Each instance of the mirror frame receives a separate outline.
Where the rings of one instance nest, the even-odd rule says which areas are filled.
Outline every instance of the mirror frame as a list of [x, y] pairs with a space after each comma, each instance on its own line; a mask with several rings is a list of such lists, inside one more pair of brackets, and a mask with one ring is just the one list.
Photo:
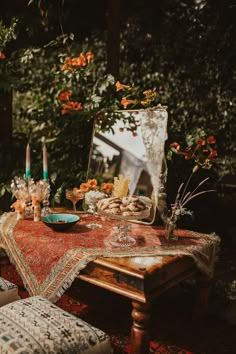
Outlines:
[[[168, 136], [167, 133], [167, 126], [168, 118], [167, 107], [159, 105], [158, 106], [150, 108], [135, 110], [124, 110], [116, 111], [125, 115], [137, 115], [141, 113], [143, 116], [147, 115], [147, 119], [145, 118], [143, 123], [141, 119], [139, 119], [141, 125], [142, 131], [145, 131], [145, 124], [149, 132], [150, 138], [152, 142], [151, 144], [147, 139], [147, 144], [145, 144], [144, 137], [142, 133], [142, 138], [145, 148], [147, 155], [150, 159], [150, 146], [147, 145], [154, 145], [153, 141], [158, 138], [158, 147], [160, 144], [160, 153], [161, 155], [159, 165], [159, 169], [157, 177], [158, 182], [158, 186], [162, 186], [165, 184], [167, 177], [167, 169], [164, 150], [165, 146], [165, 142]], [[130, 219], [130, 222], [147, 225], [152, 225], [156, 220], [158, 205], [159, 207], [158, 200], [159, 195], [157, 192], [155, 196], [155, 194], [153, 181], [155, 176], [150, 172], [148, 164], [147, 169], [150, 176], [151, 184], [153, 188], [153, 191], [150, 197], [152, 201], [153, 206], [151, 209], [150, 217], [149, 221], [139, 220], [134, 220]], [[92, 137], [87, 176], [90, 169], [93, 150], [94, 143], [93, 145], [94, 136], [96, 136], [96, 120], [94, 123], [94, 129]]]

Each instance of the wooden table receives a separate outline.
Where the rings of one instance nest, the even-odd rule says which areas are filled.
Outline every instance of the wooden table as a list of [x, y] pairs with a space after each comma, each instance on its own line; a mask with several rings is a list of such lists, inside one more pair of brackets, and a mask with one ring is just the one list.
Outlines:
[[[110, 254], [103, 257], [99, 256], [93, 258], [74, 275], [80, 279], [94, 285], [129, 298], [132, 303], [131, 354], [148, 354], [150, 341], [149, 332], [149, 326], [151, 318], [152, 303], [158, 296], [178, 283], [195, 275], [197, 280], [196, 287], [196, 299], [194, 309], [194, 313], [199, 316], [207, 310], [210, 280], [204, 272], [200, 271], [193, 258], [183, 252], [182, 255], [176, 255], [181, 252], [179, 248], [174, 246], [174, 253], [171, 253], [168, 247], [168, 254], [175, 254], [161, 257], [160, 253], [153, 253], [159, 255], [147, 255], [137, 256], [131, 252], [132, 256], [127, 256], [123, 257], [123, 253], [117, 257], [109, 258]], [[14, 254], [15, 260], [24, 275], [25, 281], [27, 285], [31, 284], [31, 288], [32, 296], [42, 291], [43, 296], [50, 296], [50, 286], [47, 287], [47, 276], [50, 271], [44, 264], [45, 254], [45, 245], [49, 245], [50, 241], [55, 246], [55, 240], [61, 235], [55, 235], [42, 224], [23, 220], [17, 232], [17, 244], [15, 237], [12, 233], [12, 221], [15, 226], [16, 219], [14, 215], [7, 215], [7, 226], [2, 236], [4, 238], [3, 247], [7, 250], [10, 255]], [[32, 250], [34, 255], [36, 251], [37, 260], [46, 271], [45, 278], [45, 288], [38, 287], [38, 282], [32, 283], [37, 280], [37, 276], [33, 273], [34, 261], [29, 250]], [[74, 234], [67, 238], [61, 236], [60, 242], [72, 242], [70, 248], [75, 249], [75, 254], [81, 254], [82, 249], [77, 249], [79, 240], [83, 238], [83, 231], [82, 227], [79, 231], [77, 241]], [[61, 276], [66, 276], [68, 269], [73, 269], [73, 267], [79, 259], [73, 257], [73, 263], [69, 256], [69, 263], [65, 263], [66, 268], [62, 267], [58, 273], [59, 278], [55, 277], [55, 282], [56, 286]], [[150, 239], [153, 232], [154, 232], [155, 245], [157, 238], [157, 231], [145, 226], [141, 231]], [[100, 240], [106, 229], [110, 228], [108, 221], [105, 221], [98, 238]], [[86, 242], [93, 235], [84, 234]], [[41, 243], [39, 236], [43, 229], [43, 238]], [[53, 250], [57, 253], [59, 248], [53, 246]], [[203, 239], [208, 239], [208, 235], [202, 235]], [[85, 218], [82, 225], [86, 226], [86, 220]], [[31, 243], [25, 243], [30, 237]], [[97, 235], [93, 234], [94, 240], [97, 239]], [[27, 226], [23, 233], [21, 228]], [[196, 242], [200, 239], [197, 235]], [[191, 247], [194, 241], [190, 241]], [[73, 242], [77, 242], [76, 246]], [[72, 268], [68, 268], [70, 264]]]
[[[198, 270], [194, 262], [190, 257], [184, 256], [155, 256], [157, 257], [104, 258], [93, 261], [80, 273], [79, 278], [87, 282], [131, 299], [132, 303], [132, 318], [133, 322], [131, 330], [131, 354], [148, 354], [150, 341], [149, 332], [149, 326], [151, 318], [151, 311], [152, 301], [161, 294], [178, 283], [192, 276], [198, 274]], [[194, 311], [195, 314], [200, 315], [204, 313], [207, 309], [208, 303], [208, 297], [210, 281], [201, 274], [198, 278]]]

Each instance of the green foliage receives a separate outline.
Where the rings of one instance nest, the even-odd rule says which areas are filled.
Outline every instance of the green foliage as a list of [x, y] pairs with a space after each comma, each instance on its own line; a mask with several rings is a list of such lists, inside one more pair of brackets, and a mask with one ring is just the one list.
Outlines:
[[0, 19], [0, 51], [1, 51], [5, 50], [6, 47], [9, 42], [16, 39], [16, 29], [18, 20], [15, 18], [14, 17], [11, 21], [11, 22], [10, 26], [5, 26], [3, 22]]
[[[180, 1], [163, 1], [158, 2], [159, 10], [146, 23], [142, 14], [137, 14], [121, 23], [120, 74], [118, 78], [113, 78], [106, 73], [106, 40], [103, 32], [82, 39], [73, 34], [58, 35], [58, 29], [52, 17], [52, 6], [46, 1], [50, 15], [36, 18], [34, 27], [27, 14], [28, 22], [13, 19], [9, 27], [0, 22], [0, 50], [6, 50], [6, 59], [0, 61], [0, 89], [8, 90], [14, 87], [14, 135], [7, 147], [1, 143], [1, 151], [8, 151], [7, 156], [3, 152], [0, 159], [7, 168], [2, 169], [0, 180], [1, 186], [7, 186], [14, 175], [24, 173], [24, 150], [28, 141], [32, 147], [32, 174], [36, 177], [41, 177], [42, 163], [42, 144], [46, 143], [48, 148], [53, 192], [67, 183], [77, 185], [84, 179], [90, 142], [91, 132], [95, 116], [102, 131], [109, 130], [118, 117], [100, 110], [110, 107], [111, 112], [117, 97], [113, 87], [114, 79], [146, 89], [154, 89], [158, 94], [158, 102], [168, 106], [169, 119], [167, 145], [174, 140], [184, 145], [186, 134], [200, 128], [215, 136], [219, 158], [214, 173], [218, 181], [226, 175], [235, 173], [236, 165], [235, 121], [236, 103], [234, 81], [236, 73], [236, 53], [232, 49], [235, 44], [235, 22], [234, 11], [229, 0], [222, 5], [211, 1], [196, 2], [188, 0]], [[61, 64], [67, 56], [73, 57], [87, 51], [92, 51], [96, 58], [83, 86], [81, 76], [70, 77], [61, 71]], [[62, 116], [58, 94], [66, 88], [71, 89], [85, 99], [86, 112], [75, 113]], [[169, 176], [173, 191], [186, 174], [186, 169], [179, 160], [174, 166], [169, 162]], [[17, 34], [21, 41], [18, 46], [11, 44]], [[30, 36], [23, 41], [21, 36], [23, 28]], [[29, 9], [33, 5], [37, 6], [37, 1], [29, 1]], [[42, 38], [36, 33], [40, 27]], [[65, 9], [69, 17], [69, 4]], [[50, 33], [50, 21], [53, 29]], [[17, 155], [17, 161], [11, 157]], [[148, 10], [145, 4], [144, 9]]]
[[[159, 101], [168, 107], [169, 116], [167, 145], [174, 140], [184, 144], [186, 134], [200, 128], [215, 136], [217, 141], [218, 158], [217, 167], [218, 180], [229, 174], [235, 174], [236, 162], [235, 125], [235, 88], [233, 82], [236, 72], [236, 53], [232, 49], [232, 43], [235, 44], [235, 24], [231, 13], [232, 9], [230, 0], [224, 6], [224, 20], [221, 16], [222, 8], [216, 6], [209, 1], [203, 2], [197, 7], [192, 1], [174, 1], [172, 5], [168, 3], [160, 3], [162, 11], [162, 16], [158, 17], [158, 26], [149, 29], [146, 33], [141, 26], [139, 20], [131, 18], [127, 23], [122, 35], [121, 68], [120, 74], [121, 80], [128, 79], [146, 88], [155, 88], [159, 96]], [[179, 178], [183, 177], [185, 173], [180, 164], [177, 168]], [[225, 59], [220, 53], [229, 59], [229, 66], [225, 67]], [[220, 18], [219, 23], [215, 22], [212, 12]], [[214, 38], [216, 32], [221, 39], [218, 43]], [[223, 21], [225, 26], [220, 27]], [[171, 176], [172, 180], [176, 177]]]

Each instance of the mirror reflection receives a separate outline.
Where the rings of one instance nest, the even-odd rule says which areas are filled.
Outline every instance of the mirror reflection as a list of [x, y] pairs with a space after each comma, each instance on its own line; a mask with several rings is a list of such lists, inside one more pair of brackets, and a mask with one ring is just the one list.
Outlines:
[[124, 124], [122, 121], [118, 121], [114, 128], [114, 132], [96, 133], [93, 140], [93, 144], [91, 156], [90, 168], [90, 172], [100, 177], [106, 181], [113, 181], [113, 178], [121, 174], [125, 177], [130, 179], [130, 194], [143, 195], [151, 198], [152, 186], [150, 176], [146, 164], [147, 160], [146, 151], [142, 138], [141, 128], [137, 127], [137, 132], [134, 134], [124, 128]]

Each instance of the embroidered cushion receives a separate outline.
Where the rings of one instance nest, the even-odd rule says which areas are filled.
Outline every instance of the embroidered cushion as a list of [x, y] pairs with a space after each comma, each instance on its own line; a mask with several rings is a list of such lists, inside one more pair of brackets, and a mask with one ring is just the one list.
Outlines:
[[40, 296], [33, 297], [11, 303], [0, 308], [0, 353], [5, 354], [15, 353], [28, 354], [43, 354], [47, 353], [54, 354], [91, 354], [109, 354], [113, 352], [108, 335], [102, 331], [90, 325], [84, 321], [72, 315], [49, 302], [47, 299]]
[[14, 284], [0, 277], [0, 306], [2, 306], [12, 302], [16, 300], [19, 300], [20, 298], [18, 294], [18, 287]]

